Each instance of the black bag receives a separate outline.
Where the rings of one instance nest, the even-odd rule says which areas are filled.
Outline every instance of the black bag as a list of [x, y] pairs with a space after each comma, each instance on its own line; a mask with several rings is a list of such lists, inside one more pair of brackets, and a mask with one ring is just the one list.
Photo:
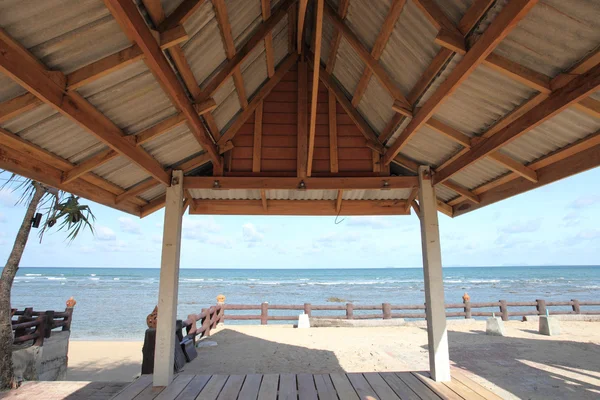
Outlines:
[[185, 337], [184, 337], [182, 341], [181, 342], [181, 347], [185, 356], [185, 358], [187, 362], [191, 362], [193, 360], [197, 357], [197, 351], [195, 345], [195, 340], [194, 335], [189, 335]]

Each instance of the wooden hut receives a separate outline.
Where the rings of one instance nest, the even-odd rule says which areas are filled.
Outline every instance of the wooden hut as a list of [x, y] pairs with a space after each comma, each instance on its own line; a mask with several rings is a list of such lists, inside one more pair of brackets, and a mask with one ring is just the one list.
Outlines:
[[154, 385], [164, 386], [172, 380], [174, 339], [182, 213], [196, 214], [309, 215], [407, 215], [414, 211], [421, 219], [431, 374], [438, 382], [450, 379], [437, 211], [453, 217], [600, 165], [600, 2], [593, 0], [282, 0], [4, 0], [0, 4], [0, 167], [142, 218], [165, 206], [165, 217], [159, 300], [159, 317]]

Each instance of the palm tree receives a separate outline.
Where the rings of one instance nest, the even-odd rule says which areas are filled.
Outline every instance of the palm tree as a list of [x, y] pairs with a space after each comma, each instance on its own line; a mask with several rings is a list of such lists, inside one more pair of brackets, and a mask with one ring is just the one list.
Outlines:
[[93, 232], [93, 224], [95, 217], [87, 205], [81, 205], [78, 197], [49, 186], [0, 170], [0, 176], [9, 176], [0, 189], [8, 188], [20, 194], [18, 203], [27, 207], [23, 221], [15, 239], [13, 247], [0, 278], [0, 389], [13, 388], [17, 386], [13, 372], [12, 355], [13, 336], [11, 322], [11, 307], [10, 302], [12, 285], [31, 231], [32, 225], [41, 226], [39, 237], [41, 241], [45, 232], [56, 225], [58, 230], [64, 230], [67, 234], [67, 238], [70, 243], [83, 230], [87, 227]]

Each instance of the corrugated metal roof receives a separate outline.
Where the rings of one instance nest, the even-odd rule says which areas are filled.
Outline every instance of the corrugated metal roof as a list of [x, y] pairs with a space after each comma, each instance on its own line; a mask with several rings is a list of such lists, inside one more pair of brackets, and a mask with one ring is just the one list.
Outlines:
[[447, 97], [434, 115], [438, 119], [470, 136], [483, 133], [492, 125], [528, 99], [537, 92], [532, 89], [485, 66], [481, 65], [463, 82], [451, 96]]
[[194, 199], [217, 200], [260, 200], [261, 198], [260, 190], [231, 189], [227, 190], [199, 189], [190, 189], [190, 193]]
[[445, 202], [446, 202], [455, 198], [459, 195], [447, 187], [443, 185], [436, 185], [435, 188], [436, 197]]
[[82, 87], [78, 91], [92, 104], [127, 134], [139, 132], [176, 113], [171, 101], [144, 62], [141, 60], [133, 64]]
[[156, 186], [140, 194], [139, 198], [140, 197], [147, 201], [150, 201], [161, 196], [165, 195], [166, 191], [166, 186], [164, 185], [157, 184]]
[[[322, 29], [321, 52], [321, 59], [322, 63], [326, 65], [328, 61], [331, 48], [331, 44], [333, 40], [334, 30], [333, 23], [332, 25], [328, 18], [324, 18]], [[313, 47], [314, 41], [311, 40], [311, 47]]]
[[596, 92], [590, 96], [592, 98], [598, 101], [600, 101], [600, 91], [598, 91]]
[[123, 156], [120, 156], [94, 169], [92, 172], [125, 189], [129, 188], [134, 185], [150, 177], [150, 175], [136, 165], [131, 162]]
[[414, 4], [409, 0], [405, 5], [380, 59], [380, 63], [394, 80], [404, 95], [409, 93], [430, 64], [440, 47], [434, 41], [437, 34], [437, 30]]
[[131, 45], [129, 41], [118, 24], [112, 16], [102, 0], [82, 0], [71, 2], [66, 6], [64, 0], [47, 0], [35, 2], [35, 6], [24, 6], [23, 0], [2, 0], [0, 4], [0, 26], [6, 30], [8, 34], [29, 50], [43, 63], [49, 67], [67, 73]]
[[505, 57], [524, 66], [553, 77], [566, 70], [584, 57], [600, 43], [600, 2], [596, 0], [542, 0], [536, 5], [496, 49], [495, 53]]
[[255, 47], [255, 48], [248, 56], [248, 57], [241, 65], [242, 76], [247, 97], [250, 99], [254, 93], [268, 78], [266, 54], [264, 40]]
[[267, 190], [266, 193], [267, 199], [278, 200], [335, 200], [337, 197], [337, 190]]
[[346, 18], [346, 24], [356, 35], [369, 51], [372, 49], [386, 17], [389, 11], [391, 4], [391, 0], [379, 0], [377, 1], [350, 1]]
[[562, 112], [509, 144], [501, 148], [501, 151], [518, 161], [525, 164], [533, 161], [543, 156], [559, 149], [600, 130], [600, 120], [592, 117], [572, 107]]
[[196, 80], [199, 84], [203, 84], [217, 69], [226, 60], [226, 56], [220, 32], [213, 8], [212, 2], [206, 2], [184, 23], [184, 27], [191, 38], [182, 45], [183, 52]]
[[462, 60], [462, 56], [455, 53], [444, 67], [437, 77], [433, 81], [430, 85], [426, 90], [421, 98], [417, 102], [417, 107], [421, 107], [431, 96], [447, 78], [454, 69], [458, 63]]
[[473, 3], [473, 0], [434, 0], [440, 7], [440, 8], [455, 24], [459, 23], [462, 17]]
[[424, 126], [414, 134], [408, 142], [402, 149], [401, 154], [422, 164], [433, 166], [438, 166], [462, 149], [460, 145], [446, 137], [432, 130], [431, 128]]
[[374, 128], [377, 133], [381, 133], [392, 118], [396, 112], [392, 108], [394, 101], [393, 97], [389, 93], [380, 83], [378, 79], [373, 76], [371, 76], [369, 83], [358, 106], [358, 110], [366, 119], [370, 125]]
[[213, 97], [217, 104], [217, 108], [211, 112], [214, 117], [218, 127], [221, 132], [228, 124], [236, 113], [240, 111], [241, 107], [236, 89], [235, 88], [234, 82], [231, 76], [217, 91]]
[[260, 0], [225, 0], [233, 38], [236, 49], [238, 49], [248, 40], [250, 36], [262, 21], [261, 5]]
[[501, 166], [497, 163], [487, 158], [483, 158], [467, 167], [452, 177], [452, 181], [471, 190], [503, 175], [510, 172], [509, 170]]
[[274, 63], [276, 67], [289, 53], [288, 38], [288, 19], [284, 18], [274, 27], [272, 34], [273, 37]]
[[143, 148], [160, 163], [165, 166], [170, 166], [179, 162], [193, 155], [202, 151], [202, 147], [199, 144], [196, 138], [190, 131], [186, 123], [184, 124], [170, 130], [170, 131], [143, 145]]
[[362, 75], [366, 66], [366, 65], [350, 45], [345, 38], [342, 38], [336, 54], [336, 60], [333, 75], [334, 75], [351, 98]]
[[[342, 196], [343, 200], [400, 200], [407, 199], [411, 192], [411, 189], [392, 189], [388, 190], [345, 190]], [[342, 206], [342, 214], [343, 212], [343, 204]]]
[[184, 1], [182, 0], [161, 0], [161, 4], [163, 8], [165, 15], [169, 15]]
[[0, 74], [0, 103], [14, 98], [27, 92], [26, 90], [7, 76], [1, 73]]

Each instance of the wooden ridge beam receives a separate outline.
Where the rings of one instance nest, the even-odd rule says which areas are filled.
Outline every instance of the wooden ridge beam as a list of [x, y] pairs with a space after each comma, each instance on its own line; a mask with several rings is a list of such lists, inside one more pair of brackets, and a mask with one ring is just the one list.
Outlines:
[[65, 183], [69, 183], [87, 173], [113, 159], [119, 156], [120, 154], [110, 148], [106, 148], [108, 149], [103, 150], [63, 173], [62, 182]]
[[[128, 0], [107, 0], [112, 4], [113, 12], [117, 14], [120, 20], [133, 32], [136, 43], [142, 50], [146, 57], [146, 63], [174, 103], [186, 117], [191, 131], [203, 148], [211, 155], [213, 163], [221, 166], [221, 160], [216, 147], [204, 128], [199, 116], [162, 51], [156, 42], [152, 33], [140, 13], [136, 5]], [[170, 181], [164, 183], [170, 185]]]
[[160, 181], [165, 182], [170, 182], [170, 176], [156, 160], [130, 142], [119, 128], [75, 91], [66, 91], [66, 82], [63, 75], [50, 71], [4, 32], [0, 30], [0, 70], [43, 101], [94, 135], [109, 146], [132, 161]]
[[[316, 127], [317, 107], [319, 84], [319, 74], [320, 68], [313, 68], [311, 100], [310, 120], [309, 127], [307, 162], [307, 170], [306, 174], [309, 178], [312, 173], [312, 169], [314, 150]], [[315, 35], [314, 58], [316, 60], [320, 60], [321, 48], [323, 17], [324, 0], [316, 0], [316, 12]]]
[[436, 183], [442, 182], [463, 169], [490, 153], [507, 144], [556, 115], [573, 104], [580, 101], [600, 88], [600, 64], [586, 73], [577, 77], [561, 88], [553, 92], [548, 98], [513, 122], [486, 140], [479, 142], [468, 152], [439, 172], [435, 177]]
[[389, 164], [413, 135], [435, 112], [448, 97], [454, 92], [487, 57], [494, 49], [514, 28], [517, 24], [537, 2], [536, 0], [516, 0], [506, 5], [473, 46], [465, 55], [446, 79], [433, 94], [423, 105], [394, 143], [387, 151], [384, 160], [385, 164]]
[[[330, 51], [328, 56], [328, 60], [326, 66], [326, 71], [331, 74], [334, 70], [337, 54], [338, 49], [340, 44], [342, 35], [339, 29], [334, 28], [334, 31], [332, 41], [330, 45]], [[337, 12], [341, 20], [345, 19], [347, 15], [349, 7], [349, 0], [340, 0], [338, 4], [338, 8]]]
[[216, 181], [218, 184], [218, 190], [225, 189], [247, 189], [251, 190], [268, 189], [309, 190], [335, 190], [339, 189], [352, 190], [399, 189], [412, 188], [418, 185], [417, 178], [405, 176], [385, 177], [355, 177], [351, 178], [347, 177], [308, 177], [304, 178], [290, 177], [234, 177], [230, 176], [224, 177], [197, 176], [193, 177], [185, 177], [184, 182], [185, 189], [214, 189]]
[[[274, 52], [273, 45], [273, 37], [272, 32], [268, 32], [265, 38], [265, 52], [267, 64], [267, 74], [270, 79], [273, 76], [275, 72]], [[271, 14], [271, 0], [261, 0], [261, 6], [262, 16], [263, 22], [267, 21]]]
[[[406, 3], [406, 0], [394, 0], [386, 17], [371, 52], [371, 55], [377, 62], [381, 56], [390, 37], [395, 25], [399, 18]], [[369, 68], [365, 68], [353, 95], [352, 102], [353, 107], [357, 107], [361, 100], [366, 90], [372, 76], [372, 72]]]
[[375, 76], [381, 83], [384, 88], [386, 88], [393, 98], [405, 104], [407, 108], [411, 109], [411, 106], [406, 99], [398, 87], [393, 79], [378, 62], [365, 47], [359, 39], [337, 14], [333, 8], [328, 3], [325, 6], [325, 13], [336, 28], [341, 32], [344, 37]]
[[[201, 200], [195, 199], [189, 214], [239, 215], [310, 215], [333, 216], [339, 215], [336, 209], [336, 203], [329, 200], [269, 200], [268, 209], [264, 209], [261, 200]], [[343, 203], [342, 211], [344, 215], [410, 215], [410, 210], [406, 211], [405, 200], [348, 200]]]
[[295, 63], [298, 56], [295, 54], [290, 54], [279, 66], [274, 76], [265, 83], [251, 100], [247, 108], [240, 113], [236, 119], [218, 141], [218, 146], [223, 146], [227, 142], [231, 140], [255, 110], [258, 105], [273, 89], [281, 80]]
[[158, 26], [158, 30], [162, 32], [171, 28], [175, 26], [183, 24], [198, 8], [204, 4], [205, 0], [183, 0], [175, 10], [161, 22]]
[[252, 36], [235, 54], [232, 59], [227, 61], [223, 68], [216, 73], [211, 79], [202, 89], [202, 96], [195, 99], [199, 101], [213, 96], [218, 89], [226, 82], [228, 78], [232, 76], [235, 70], [241, 65], [256, 46], [263, 41], [267, 34], [272, 31], [282, 18], [286, 16], [288, 12], [297, 0], [284, 0], [275, 7], [267, 21], [261, 23], [256, 29]]

